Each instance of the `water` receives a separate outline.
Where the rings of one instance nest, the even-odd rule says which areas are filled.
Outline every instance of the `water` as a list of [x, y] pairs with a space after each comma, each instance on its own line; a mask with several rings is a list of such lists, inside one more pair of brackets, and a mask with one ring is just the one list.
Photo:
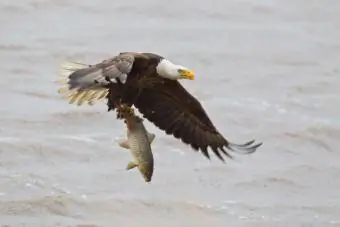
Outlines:
[[[19, 1], [1, 1], [0, 6], [0, 61], [2, 72], [0, 87], [1, 114], [0, 121], [0, 226], [174, 226], [178, 227], [219, 226], [263, 227], [276, 226], [340, 226], [340, 157], [339, 153], [340, 119], [339, 96], [340, 2], [334, 0], [314, 1], [308, 0], [236, 1], [204, 1], [174, 0], [170, 2], [154, 0], [138, 1], [23, 0]], [[52, 82], [58, 76], [60, 64], [66, 60], [74, 60], [90, 63], [95, 63], [122, 51], [143, 51], [159, 53], [178, 63], [194, 69], [197, 75], [196, 80], [182, 82], [187, 89], [201, 100], [210, 117], [222, 133], [233, 142], [243, 142], [254, 138], [265, 143], [257, 152], [250, 156], [235, 156], [235, 160], [222, 164], [216, 157], [209, 161], [180, 142], [166, 135], [147, 122], [147, 129], [157, 134], [153, 145], [156, 167], [152, 183], [145, 184], [137, 171], [125, 171], [125, 166], [131, 159], [130, 154], [118, 147], [117, 141], [125, 136], [123, 121], [116, 121], [114, 112], [107, 113], [105, 101], [92, 106], [71, 106], [56, 93], [57, 85]]]

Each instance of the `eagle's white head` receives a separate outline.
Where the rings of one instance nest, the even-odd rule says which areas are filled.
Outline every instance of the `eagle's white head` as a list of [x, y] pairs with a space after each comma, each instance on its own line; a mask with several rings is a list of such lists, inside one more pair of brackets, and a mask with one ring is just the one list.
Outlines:
[[157, 73], [161, 76], [165, 78], [173, 80], [184, 79], [194, 80], [195, 75], [193, 71], [183, 66], [179, 65], [177, 65], [166, 59], [162, 59], [159, 63], [156, 68]]

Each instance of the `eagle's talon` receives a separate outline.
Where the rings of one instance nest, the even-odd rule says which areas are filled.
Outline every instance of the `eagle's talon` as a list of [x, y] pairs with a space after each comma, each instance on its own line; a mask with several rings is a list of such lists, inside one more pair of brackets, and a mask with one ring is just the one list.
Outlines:
[[120, 111], [117, 111], [117, 115], [116, 118], [118, 119], [122, 119], [123, 117]]
[[125, 104], [120, 105], [117, 109], [117, 119], [121, 119], [125, 117], [124, 116], [128, 115], [133, 116], [135, 115], [134, 109]]
[[128, 107], [128, 110], [127, 110], [129, 114], [130, 115], [134, 115], [135, 113], [134, 114], [134, 109], [130, 107]]

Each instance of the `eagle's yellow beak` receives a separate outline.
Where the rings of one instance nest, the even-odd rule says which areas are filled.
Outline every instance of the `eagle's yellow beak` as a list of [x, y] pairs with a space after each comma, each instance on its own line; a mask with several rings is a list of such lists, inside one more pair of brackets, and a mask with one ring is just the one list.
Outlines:
[[195, 79], [195, 75], [193, 71], [189, 70], [185, 70], [181, 69], [180, 71], [179, 69], [179, 73], [181, 77], [181, 78], [186, 79], [193, 80]]

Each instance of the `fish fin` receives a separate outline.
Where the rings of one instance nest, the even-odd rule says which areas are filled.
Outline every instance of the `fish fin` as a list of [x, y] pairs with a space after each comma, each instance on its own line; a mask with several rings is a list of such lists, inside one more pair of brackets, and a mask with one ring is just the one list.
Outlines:
[[138, 166], [139, 165], [133, 162], [129, 162], [126, 168], [126, 170], [129, 170], [134, 168]]
[[130, 146], [127, 140], [119, 142], [119, 146], [123, 148], [130, 149]]
[[148, 134], [148, 138], [151, 145], [152, 143], [153, 142], [155, 138], [155, 134], [153, 133], [146, 133]]

